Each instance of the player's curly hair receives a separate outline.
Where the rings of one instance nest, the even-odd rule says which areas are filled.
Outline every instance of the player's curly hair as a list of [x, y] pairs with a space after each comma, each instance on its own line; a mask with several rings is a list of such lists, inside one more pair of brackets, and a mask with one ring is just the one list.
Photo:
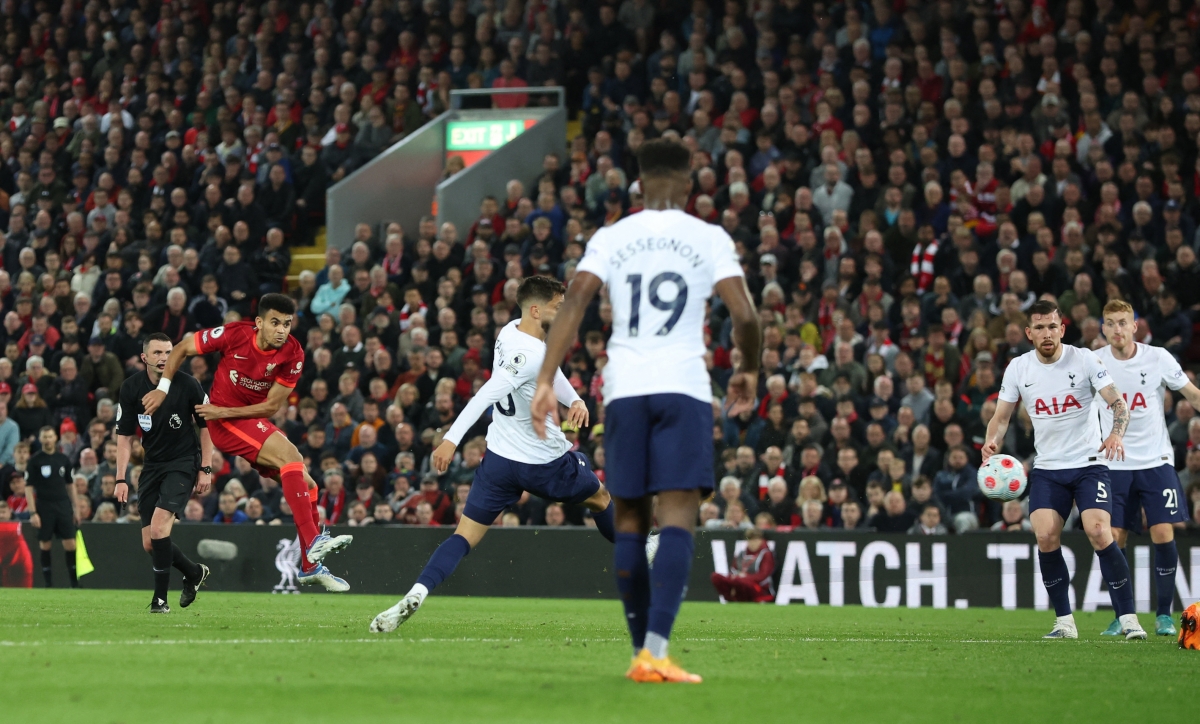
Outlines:
[[638, 151], [638, 162], [641, 176], [663, 176], [675, 173], [688, 173], [691, 165], [691, 152], [679, 142], [662, 139], [656, 139], [642, 144]]
[[257, 316], [263, 317], [268, 311], [276, 311], [284, 315], [294, 315], [296, 311], [295, 301], [286, 295], [278, 293], [268, 293], [261, 297], [257, 310]]

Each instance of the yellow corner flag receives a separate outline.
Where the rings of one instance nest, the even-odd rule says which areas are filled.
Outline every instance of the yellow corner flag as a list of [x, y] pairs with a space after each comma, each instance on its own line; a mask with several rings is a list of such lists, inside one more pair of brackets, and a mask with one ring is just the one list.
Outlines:
[[87, 552], [83, 536], [82, 530], [77, 529], [76, 540], [76, 562], [77, 576], [81, 577], [95, 570]]

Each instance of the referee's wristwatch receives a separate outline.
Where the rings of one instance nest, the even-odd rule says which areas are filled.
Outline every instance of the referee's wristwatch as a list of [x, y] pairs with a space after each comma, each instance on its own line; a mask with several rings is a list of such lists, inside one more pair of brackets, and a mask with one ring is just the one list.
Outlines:
[[204, 466], [199, 468], [199, 472], [202, 472], [211, 476], [212, 472], [212, 470], [211, 466]]

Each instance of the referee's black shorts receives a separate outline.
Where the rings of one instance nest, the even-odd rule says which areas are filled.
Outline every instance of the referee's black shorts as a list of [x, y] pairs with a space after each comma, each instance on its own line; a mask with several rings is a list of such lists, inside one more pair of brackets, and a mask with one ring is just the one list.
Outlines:
[[38, 535], [38, 540], [42, 542], [48, 542], [56, 537], [62, 540], [74, 540], [76, 536], [76, 529], [73, 509], [69, 502], [40, 506], [38, 512], [40, 523]]
[[155, 508], [161, 508], [177, 515], [181, 514], [192, 494], [198, 470], [197, 460], [188, 460], [159, 464], [148, 463], [143, 467], [138, 483], [138, 509], [143, 527], [150, 525]]

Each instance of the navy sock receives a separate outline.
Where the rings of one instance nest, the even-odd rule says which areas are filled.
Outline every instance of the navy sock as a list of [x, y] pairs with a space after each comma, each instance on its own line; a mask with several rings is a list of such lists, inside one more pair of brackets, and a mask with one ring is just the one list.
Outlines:
[[470, 544], [462, 535], [454, 534], [440, 545], [431, 556], [417, 581], [431, 591], [451, 575], [461, 560], [471, 552]]
[[614, 518], [615, 516], [615, 504], [610, 502], [609, 506], [604, 511], [598, 512], [593, 512], [592, 517], [598, 531], [611, 543], [615, 542]]
[[1109, 586], [1113, 606], [1117, 617], [1135, 612], [1135, 604], [1129, 564], [1114, 541], [1105, 549], [1097, 552], [1101, 573], [1103, 577]]
[[1155, 577], [1157, 593], [1157, 615], [1170, 615], [1172, 610], [1176, 587], [1176, 571], [1178, 564], [1178, 554], [1175, 542], [1173, 540], [1166, 543], [1155, 544]]
[[153, 598], [165, 601], [169, 587], [170, 571], [172, 564], [172, 542], [169, 536], [165, 538], [151, 540], [152, 550], [151, 554], [155, 585]]
[[665, 640], [669, 640], [673, 625], [686, 591], [694, 550], [694, 540], [692, 531], [669, 525], [660, 531], [660, 543], [651, 574], [651, 600], [647, 627], [648, 633], [658, 636]]
[[1061, 548], [1048, 552], [1039, 551], [1039, 561], [1044, 585], [1058, 617], [1072, 614], [1070, 603], [1069, 593], [1070, 575]]
[[47, 588], [52, 588], [52, 552], [49, 550], [41, 550], [40, 555], [41, 565], [45, 583]]
[[616, 533], [615, 537], [614, 558], [617, 586], [626, 614], [627, 623], [635, 652], [644, 646], [650, 602], [650, 574], [645, 551], [646, 535], [634, 533]]

